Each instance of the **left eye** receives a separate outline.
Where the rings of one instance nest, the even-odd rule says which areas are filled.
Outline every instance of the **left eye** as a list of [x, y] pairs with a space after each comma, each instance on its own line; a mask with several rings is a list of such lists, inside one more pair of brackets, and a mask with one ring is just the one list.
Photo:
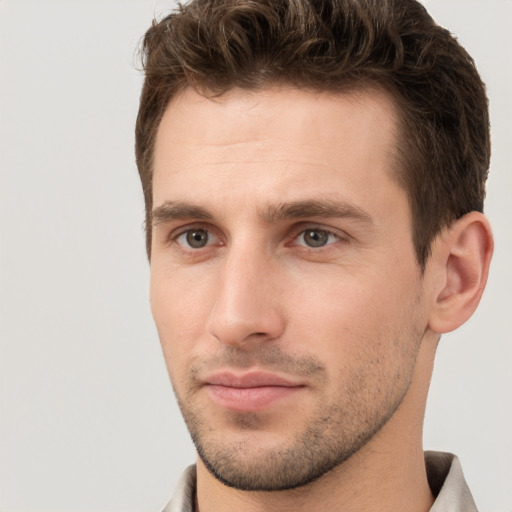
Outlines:
[[214, 238], [206, 229], [191, 229], [186, 231], [181, 234], [176, 238], [177, 242], [181, 245], [186, 246], [192, 249], [200, 249], [205, 247], [211, 244], [214, 240]]
[[315, 228], [317, 229], [307, 229], [300, 233], [296, 240], [298, 245], [306, 246], [312, 248], [317, 248], [322, 247], [326, 245], [331, 244], [339, 240], [338, 236], [326, 230]]

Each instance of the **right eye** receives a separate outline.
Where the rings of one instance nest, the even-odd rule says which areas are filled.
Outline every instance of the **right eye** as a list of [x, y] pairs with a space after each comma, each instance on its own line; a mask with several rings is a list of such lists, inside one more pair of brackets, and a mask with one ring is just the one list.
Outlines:
[[192, 228], [194, 229], [189, 229], [183, 232], [176, 237], [176, 242], [182, 246], [188, 249], [201, 249], [217, 242], [217, 238], [205, 229], [199, 228]]

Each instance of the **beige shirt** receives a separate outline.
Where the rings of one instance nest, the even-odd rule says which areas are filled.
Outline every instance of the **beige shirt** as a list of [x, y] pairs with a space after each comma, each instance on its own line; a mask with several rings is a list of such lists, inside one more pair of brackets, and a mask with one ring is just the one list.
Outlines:
[[[448, 453], [434, 452], [425, 452], [425, 461], [429, 483], [433, 494], [437, 498], [429, 512], [478, 512], [470, 491], [465, 481], [460, 463], [456, 456]], [[193, 465], [187, 468], [179, 481], [172, 498], [162, 512], [194, 512], [194, 505], [196, 481], [196, 473], [195, 466]]]

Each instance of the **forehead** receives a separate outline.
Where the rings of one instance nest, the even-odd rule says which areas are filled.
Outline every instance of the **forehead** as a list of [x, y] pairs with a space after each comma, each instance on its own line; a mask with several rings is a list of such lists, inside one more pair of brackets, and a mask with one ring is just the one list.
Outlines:
[[282, 87], [253, 92], [232, 90], [218, 98], [208, 99], [189, 89], [176, 96], [167, 107], [158, 130], [154, 158], [154, 204], [186, 195], [192, 190], [204, 201], [212, 201], [208, 194], [215, 191], [216, 197], [231, 201], [236, 193], [269, 200], [295, 200], [308, 199], [308, 195], [323, 194], [327, 191], [368, 196], [393, 179], [396, 168], [395, 154], [397, 126], [397, 110], [391, 97], [383, 91], [375, 89], [340, 94], [314, 92]]
[[303, 90], [285, 86], [253, 91], [233, 89], [218, 97], [209, 98], [201, 95], [189, 87], [172, 98], [165, 111], [157, 132], [156, 147], [163, 145], [170, 138], [178, 140], [189, 135], [192, 129], [204, 143], [216, 144], [244, 142], [247, 137], [266, 137], [274, 131], [282, 129], [281, 136], [310, 138], [310, 128], [321, 129], [321, 134], [333, 136], [343, 130], [344, 138], [352, 133], [359, 135], [358, 130], [363, 129], [370, 136], [370, 125], [378, 126], [379, 132], [383, 130], [393, 138], [397, 125], [397, 108], [391, 95], [380, 88], [369, 88], [340, 93]]

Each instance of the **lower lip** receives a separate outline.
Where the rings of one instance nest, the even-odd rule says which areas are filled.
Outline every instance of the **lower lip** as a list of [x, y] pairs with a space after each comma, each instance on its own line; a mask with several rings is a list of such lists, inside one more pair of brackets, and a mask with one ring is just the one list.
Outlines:
[[279, 386], [266, 386], [246, 388], [239, 388], [208, 384], [208, 390], [211, 397], [215, 402], [223, 407], [240, 412], [255, 412], [263, 410], [275, 403], [289, 397], [302, 389], [302, 386], [289, 387]]

